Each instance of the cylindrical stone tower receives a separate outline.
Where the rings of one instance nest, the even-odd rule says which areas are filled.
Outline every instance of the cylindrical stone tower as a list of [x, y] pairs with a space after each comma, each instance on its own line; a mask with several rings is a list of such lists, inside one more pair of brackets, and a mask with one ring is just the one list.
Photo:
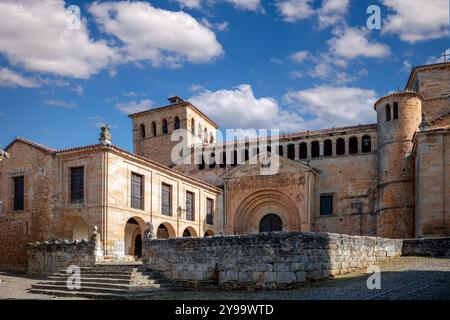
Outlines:
[[378, 157], [378, 187], [377, 236], [392, 238], [409, 238], [414, 237], [414, 180], [413, 164], [411, 158], [411, 153], [413, 146], [412, 139], [421, 122], [422, 106], [423, 97], [419, 93], [411, 91], [404, 91], [391, 94], [378, 100], [375, 104], [375, 109], [377, 113], [378, 133], [378, 145], [377, 149]]

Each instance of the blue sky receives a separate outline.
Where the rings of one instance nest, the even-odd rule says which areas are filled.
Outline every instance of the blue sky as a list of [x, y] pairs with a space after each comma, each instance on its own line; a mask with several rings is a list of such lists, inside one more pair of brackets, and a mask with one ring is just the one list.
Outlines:
[[[190, 100], [224, 128], [277, 128], [283, 131], [296, 131], [375, 122], [373, 102], [379, 97], [404, 86], [412, 66], [438, 62], [441, 54], [449, 47], [448, 0], [374, 0], [370, 1], [352, 0], [199, 0], [87, 2], [81, 1], [46, 0], [37, 2], [5, 0], [0, 3], [0, 147], [4, 147], [16, 136], [22, 136], [52, 147], [59, 148], [96, 143], [100, 125], [106, 122], [111, 126], [114, 144], [132, 150], [131, 122], [127, 113], [167, 104], [166, 97], [177, 95]], [[381, 8], [381, 30], [370, 30], [366, 28], [367, 7], [374, 4]], [[66, 26], [68, 5], [78, 5], [81, 10], [80, 28], [72, 30]]]

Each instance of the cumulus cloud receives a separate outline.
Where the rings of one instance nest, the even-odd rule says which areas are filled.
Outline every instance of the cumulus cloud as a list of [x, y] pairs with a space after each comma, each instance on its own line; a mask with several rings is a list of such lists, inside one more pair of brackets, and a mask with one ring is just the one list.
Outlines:
[[320, 28], [326, 28], [326, 27], [338, 24], [348, 13], [349, 7], [349, 0], [323, 0], [321, 8], [317, 11], [318, 17], [318, 23]]
[[377, 98], [377, 93], [373, 90], [354, 87], [338, 87], [326, 85], [321, 85], [309, 89], [287, 92], [283, 98], [284, 102], [291, 106], [304, 117], [304, 121], [302, 125], [307, 128], [322, 128], [340, 126], [345, 126], [357, 124], [372, 123], [376, 121], [376, 115], [373, 111], [373, 105]]
[[276, 6], [279, 12], [283, 19], [287, 22], [295, 22], [306, 19], [314, 15], [315, 15], [315, 11], [312, 6], [312, 0], [279, 0], [276, 2]]
[[[264, 11], [261, 4], [261, 0], [224, 0], [222, 1], [230, 4], [234, 7], [241, 10], [258, 11], [262, 12]], [[201, 9], [202, 7], [207, 5], [211, 6], [216, 4], [217, 0], [172, 0], [179, 4], [181, 8], [197, 9]]]
[[308, 130], [367, 123], [372, 123], [376, 121], [375, 112], [373, 112], [373, 105], [377, 98], [375, 90], [352, 87], [324, 85], [297, 91], [289, 91], [284, 95], [282, 103], [271, 97], [255, 97], [252, 87], [246, 83], [233, 88], [214, 91], [207, 90], [197, 93], [189, 100], [209, 116], [216, 120], [222, 128], [258, 129], [262, 128], [277, 129], [284, 132]]
[[448, 35], [449, 21], [449, 0], [383, 0], [384, 5], [394, 12], [389, 14], [385, 23], [382, 29], [382, 33], [391, 33], [399, 36], [401, 40], [412, 43], [427, 40], [441, 38]]
[[61, 100], [45, 100], [44, 102], [48, 105], [50, 106], [66, 108], [67, 109], [76, 109], [77, 107], [77, 105], [76, 104], [72, 102], [68, 102]]
[[306, 60], [310, 57], [310, 53], [308, 51], [304, 50], [300, 51], [298, 51], [290, 55], [289, 57], [293, 62], [300, 63]]
[[131, 114], [143, 111], [150, 109], [153, 104], [153, 101], [148, 99], [143, 99], [139, 101], [135, 101], [118, 103], [115, 106], [117, 109], [126, 114]]
[[68, 17], [63, 0], [44, 0], [40, 1], [12, 0], [5, 0], [0, 2], [0, 51], [12, 65], [18, 65], [29, 71], [48, 73], [56, 75], [77, 78], [87, 78], [96, 73], [116, 59], [116, 52], [103, 41], [95, 41], [90, 39], [88, 30], [83, 20], [79, 30], [69, 30], [66, 25]]
[[154, 66], [168, 65], [173, 66], [178, 66], [185, 61], [196, 63], [210, 62], [221, 55], [223, 51], [213, 32], [191, 16], [183, 12], [174, 12], [155, 8], [148, 3], [140, 2], [108, 2], [100, 3], [96, 2], [88, 8], [103, 32], [113, 36], [120, 40], [122, 44], [121, 50], [127, 61], [137, 61], [144, 60], [148, 61]]
[[231, 89], [224, 89], [215, 91], [205, 90], [198, 93], [188, 100], [198, 107], [210, 117], [215, 120], [224, 128], [233, 128], [248, 129], [253, 128], [257, 129], [262, 128], [279, 128], [283, 123], [283, 129], [295, 125], [295, 117], [287, 120], [286, 113], [280, 107], [276, 99], [269, 97], [263, 97], [259, 98], [255, 97], [252, 87], [247, 84], [243, 84]]
[[3, 67], [4, 68], [0, 68], [0, 87], [17, 87], [34, 88], [39, 86], [39, 85], [35, 80], [27, 78], [7, 68]]
[[343, 29], [337, 29], [333, 31], [334, 37], [329, 40], [328, 43], [332, 52], [338, 56], [349, 59], [353, 59], [359, 57], [376, 58], [387, 57], [390, 53], [390, 47], [384, 44], [372, 41], [371, 43], [368, 38], [368, 30], [348, 27], [347, 27]]

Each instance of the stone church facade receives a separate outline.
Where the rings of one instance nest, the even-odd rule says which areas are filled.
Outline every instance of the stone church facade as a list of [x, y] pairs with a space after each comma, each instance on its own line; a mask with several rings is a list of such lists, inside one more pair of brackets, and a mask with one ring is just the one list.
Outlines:
[[[269, 231], [322, 231], [358, 235], [372, 235], [390, 238], [450, 236], [450, 63], [414, 67], [404, 91], [392, 93], [378, 100], [374, 106], [378, 123], [287, 134], [276, 137], [277, 144], [260, 145], [255, 139], [217, 143], [217, 124], [189, 102], [177, 97], [170, 98], [167, 106], [130, 115], [133, 128], [133, 153], [113, 146], [108, 128], [104, 128], [98, 144], [62, 150], [54, 150], [23, 138], [16, 138], [0, 154], [0, 268], [23, 269], [26, 265], [25, 243], [56, 238], [70, 240], [88, 238], [94, 227], [98, 227], [105, 257], [112, 259], [139, 259], [143, 235], [148, 222], [153, 226], [157, 237], [208, 236], [223, 234], [245, 234]], [[178, 142], [172, 134], [176, 130], [183, 132], [182, 139], [190, 148], [181, 151], [184, 162], [174, 162], [173, 154]], [[278, 155], [278, 171], [274, 174], [264, 174], [264, 161]]]

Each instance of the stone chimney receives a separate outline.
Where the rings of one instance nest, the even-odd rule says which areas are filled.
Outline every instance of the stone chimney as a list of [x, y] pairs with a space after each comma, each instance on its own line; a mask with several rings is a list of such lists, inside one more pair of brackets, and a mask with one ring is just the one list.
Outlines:
[[112, 144], [111, 133], [110, 128], [107, 126], [109, 125], [105, 125], [101, 127], [101, 131], [100, 135], [99, 142], [104, 145], [110, 145]]

